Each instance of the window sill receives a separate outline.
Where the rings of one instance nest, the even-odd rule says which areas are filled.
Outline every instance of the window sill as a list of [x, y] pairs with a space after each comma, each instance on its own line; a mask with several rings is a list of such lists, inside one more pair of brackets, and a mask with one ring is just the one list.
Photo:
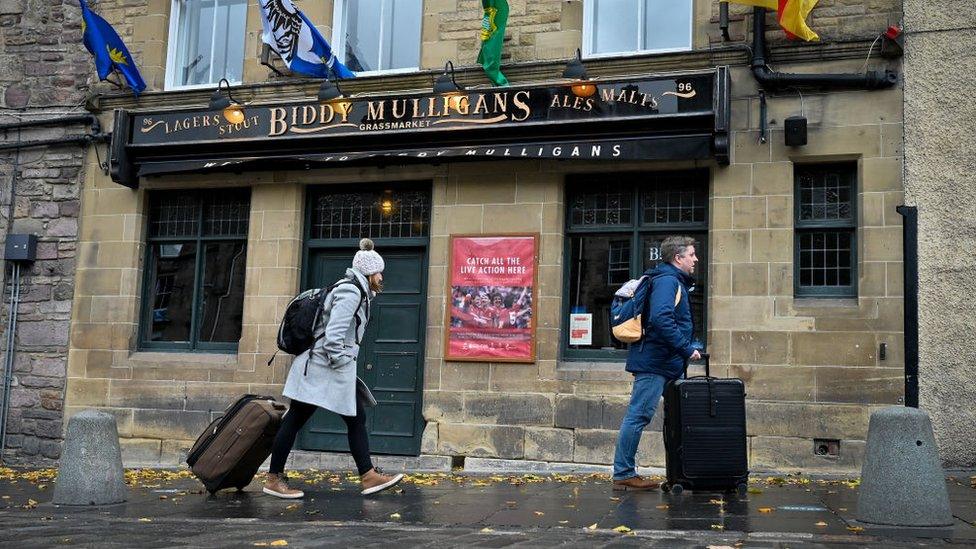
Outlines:
[[841, 297], [825, 297], [799, 296], [794, 298], [793, 305], [794, 309], [826, 309], [849, 308], [859, 308], [859, 300], [857, 296]]
[[221, 353], [202, 353], [181, 351], [171, 352], [147, 351], [138, 351], [130, 354], [128, 358], [128, 365], [134, 368], [156, 368], [168, 366], [226, 369], [236, 369], [238, 362], [237, 352]]
[[633, 378], [631, 373], [625, 371], [625, 362], [584, 361], [561, 361], [557, 363], [556, 376], [558, 380], [567, 381], [629, 381]]

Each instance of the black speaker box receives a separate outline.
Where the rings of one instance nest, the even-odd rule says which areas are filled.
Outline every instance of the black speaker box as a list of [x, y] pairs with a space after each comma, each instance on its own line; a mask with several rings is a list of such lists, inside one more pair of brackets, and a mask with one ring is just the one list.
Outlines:
[[793, 147], [807, 145], [807, 118], [800, 116], [791, 116], [786, 118], [784, 122], [785, 138], [785, 145]]

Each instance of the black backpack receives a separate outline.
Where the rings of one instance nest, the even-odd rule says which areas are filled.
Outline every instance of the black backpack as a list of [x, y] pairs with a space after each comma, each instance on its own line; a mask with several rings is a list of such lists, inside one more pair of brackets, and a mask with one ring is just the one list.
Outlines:
[[[354, 284], [361, 294], [360, 301], [354, 314], [356, 325], [357, 344], [359, 344], [358, 335], [360, 323], [358, 313], [366, 299], [366, 293], [357, 281], [352, 279], [342, 279], [328, 288], [310, 289], [299, 294], [291, 300], [287, 306], [280, 325], [277, 338], [277, 346], [279, 350], [294, 355], [299, 355], [312, 347], [315, 342], [314, 331], [316, 319], [331, 291], [342, 284]], [[278, 351], [268, 360], [268, 366], [272, 363]]]

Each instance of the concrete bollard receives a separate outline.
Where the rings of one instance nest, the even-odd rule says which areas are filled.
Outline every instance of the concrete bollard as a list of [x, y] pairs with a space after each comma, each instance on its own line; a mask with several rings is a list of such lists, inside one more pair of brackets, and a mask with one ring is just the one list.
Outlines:
[[101, 505], [118, 503], [126, 501], [126, 489], [116, 422], [113, 415], [93, 410], [84, 410], [70, 417], [52, 503], [66, 505]]
[[945, 528], [953, 524], [945, 478], [928, 414], [915, 408], [895, 406], [874, 411], [871, 415], [865, 457], [862, 468], [856, 520], [867, 524], [915, 528], [938, 527]]

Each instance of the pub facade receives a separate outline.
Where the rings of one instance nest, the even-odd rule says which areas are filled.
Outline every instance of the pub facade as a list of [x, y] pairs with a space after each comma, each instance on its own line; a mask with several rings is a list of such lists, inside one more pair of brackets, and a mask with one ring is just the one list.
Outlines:
[[[853, 471], [860, 465], [871, 410], [903, 401], [902, 221], [893, 208], [902, 203], [902, 88], [890, 75], [900, 74], [900, 59], [880, 58], [869, 46], [883, 29], [833, 13], [841, 2], [822, 2], [810, 20], [822, 42], [786, 42], [771, 15], [757, 21], [743, 6], [731, 7], [730, 40], [722, 40], [717, 2], [683, 1], [649, 19], [607, 11], [599, 1], [511, 3], [505, 71], [511, 86], [490, 87], [476, 65], [479, 2], [411, 2], [417, 29], [372, 38], [349, 1], [305, 8], [360, 77], [339, 82], [339, 94], [319, 100], [320, 80], [278, 76], [260, 62], [260, 18], [249, 2], [220, 16], [241, 27], [239, 54], [201, 50], [216, 68], [204, 75], [185, 62], [195, 46], [183, 21], [195, 2], [148, 3], [146, 15], [129, 16], [131, 49], [151, 87], [139, 100], [109, 90], [90, 101], [104, 127], [113, 129], [107, 171], [91, 148], [82, 189], [65, 401], [66, 416], [92, 406], [116, 415], [127, 463], [177, 463], [210, 420], [244, 392], [279, 396], [291, 359], [274, 350], [278, 325], [287, 302], [300, 290], [332, 284], [349, 265], [360, 238], [371, 237], [386, 262], [386, 289], [376, 302], [359, 361], [360, 375], [378, 397], [368, 425], [375, 454], [608, 464], [630, 389], [630, 375], [623, 371], [624, 346], [609, 335], [609, 306], [615, 289], [660, 261], [658, 244], [669, 233], [695, 236], [700, 264], [692, 297], [696, 339], [710, 352], [713, 375], [741, 377], [746, 383], [751, 468]], [[345, 451], [341, 422], [323, 413], [299, 438], [299, 448], [317, 452]], [[763, 75], [862, 74], [866, 56], [877, 77], [862, 84], [785, 84]], [[642, 465], [664, 465], [659, 412], [638, 453]], [[231, 111], [211, 108], [210, 96], [223, 76], [230, 80]], [[586, 76], [563, 77], [580, 47]], [[876, 23], [899, 13], [894, 1], [870, 16]], [[635, 19], [634, 37], [608, 30]], [[758, 58], [752, 29], [767, 24]], [[386, 39], [397, 45], [396, 55], [382, 53]], [[434, 87], [437, 80], [459, 85], [447, 91]]]

